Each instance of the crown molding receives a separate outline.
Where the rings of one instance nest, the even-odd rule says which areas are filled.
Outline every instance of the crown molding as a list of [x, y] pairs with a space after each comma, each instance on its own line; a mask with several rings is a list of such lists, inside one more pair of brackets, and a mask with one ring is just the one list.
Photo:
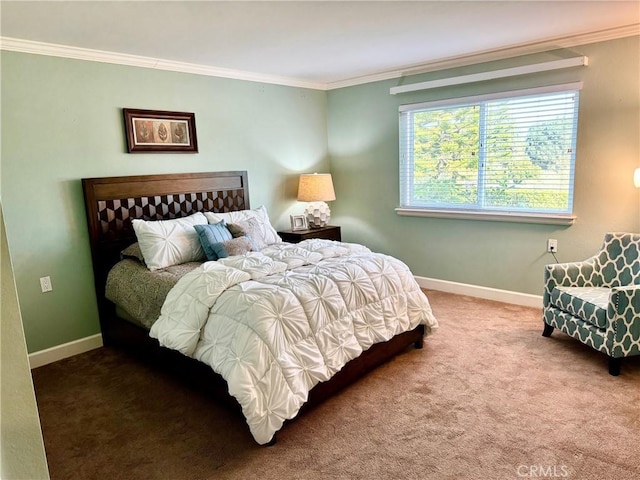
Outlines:
[[248, 81], [318, 90], [331, 90], [380, 81], [393, 79], [440, 70], [471, 65], [563, 48], [570, 48], [575, 46], [640, 35], [640, 24], [636, 23], [627, 26], [563, 37], [548, 39], [532, 43], [520, 44], [498, 49], [484, 51], [468, 55], [450, 57], [436, 61], [376, 73], [333, 82], [314, 82], [295, 78], [283, 77], [162, 59], [61, 45], [0, 36], [0, 50], [34, 54], [139, 67]]
[[271, 84], [320, 90], [324, 90], [327, 86], [323, 83], [307, 81], [294, 78], [276, 76], [237, 70], [214, 67], [204, 65], [112, 52], [33, 41], [7, 37], [0, 37], [0, 50], [49, 56], [138, 67], [225, 78]]
[[406, 67], [401, 70], [397, 69], [335, 82], [331, 82], [326, 85], [326, 90], [333, 90], [367, 83], [404, 77], [441, 70], [466, 66], [483, 63], [564, 48], [570, 48], [582, 45], [640, 35], [640, 24], [632, 24], [627, 26], [563, 37], [557, 37], [536, 42], [514, 45], [500, 49], [488, 50], [468, 55], [450, 57], [435, 61]]

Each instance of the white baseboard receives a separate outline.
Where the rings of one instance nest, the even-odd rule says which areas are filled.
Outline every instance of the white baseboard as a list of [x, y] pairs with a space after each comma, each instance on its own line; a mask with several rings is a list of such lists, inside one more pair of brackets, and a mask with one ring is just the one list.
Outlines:
[[97, 334], [33, 353], [28, 355], [31, 369], [46, 365], [50, 363], [95, 349], [103, 346], [102, 334]]
[[[538, 308], [542, 308], [542, 296], [534, 295], [455, 282], [417, 276], [415, 278], [421, 288], [429, 289], [470, 296], [523, 306]], [[46, 365], [53, 362], [95, 349], [103, 346], [101, 333], [40, 351], [28, 355], [31, 369]]]
[[528, 307], [542, 308], [543, 299], [541, 295], [534, 295], [492, 288], [437, 279], [415, 276], [416, 280], [421, 288], [436, 290], [451, 293], [470, 296]]

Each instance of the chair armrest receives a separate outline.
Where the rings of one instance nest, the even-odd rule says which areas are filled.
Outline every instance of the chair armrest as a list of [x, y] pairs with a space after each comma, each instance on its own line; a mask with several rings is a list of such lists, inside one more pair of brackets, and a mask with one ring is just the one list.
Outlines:
[[545, 266], [544, 275], [544, 280], [545, 288], [543, 298], [543, 306], [549, 305], [552, 290], [557, 286], [577, 287], [600, 286], [602, 277], [597, 269], [597, 257], [595, 256], [583, 261], [557, 264], [550, 264]]
[[610, 318], [614, 318], [611, 315], [617, 315], [627, 318], [635, 318], [635, 320], [640, 321], [640, 285], [631, 285], [625, 286], [612, 287], [608, 311], [611, 314]]
[[608, 328], [612, 330], [613, 343], [611, 347], [612, 352], [611, 355], [616, 357], [628, 355], [630, 349], [638, 350], [640, 346], [640, 285], [632, 285], [621, 287], [612, 287], [607, 315], [610, 320]]

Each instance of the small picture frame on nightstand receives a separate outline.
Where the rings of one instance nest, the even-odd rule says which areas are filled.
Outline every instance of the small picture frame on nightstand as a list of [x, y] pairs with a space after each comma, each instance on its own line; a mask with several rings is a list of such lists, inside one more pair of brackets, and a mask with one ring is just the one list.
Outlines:
[[308, 229], [307, 218], [303, 215], [290, 215], [291, 226], [291, 230], [293, 231], [304, 230]]

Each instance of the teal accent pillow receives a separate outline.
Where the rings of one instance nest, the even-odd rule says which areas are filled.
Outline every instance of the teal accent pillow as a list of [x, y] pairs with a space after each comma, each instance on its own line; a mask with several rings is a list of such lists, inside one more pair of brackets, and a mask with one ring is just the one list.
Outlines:
[[216, 251], [214, 245], [233, 239], [231, 232], [228, 229], [224, 220], [215, 224], [193, 225], [198, 235], [200, 243], [206, 256], [207, 260], [212, 261], [218, 260], [219, 256]]

